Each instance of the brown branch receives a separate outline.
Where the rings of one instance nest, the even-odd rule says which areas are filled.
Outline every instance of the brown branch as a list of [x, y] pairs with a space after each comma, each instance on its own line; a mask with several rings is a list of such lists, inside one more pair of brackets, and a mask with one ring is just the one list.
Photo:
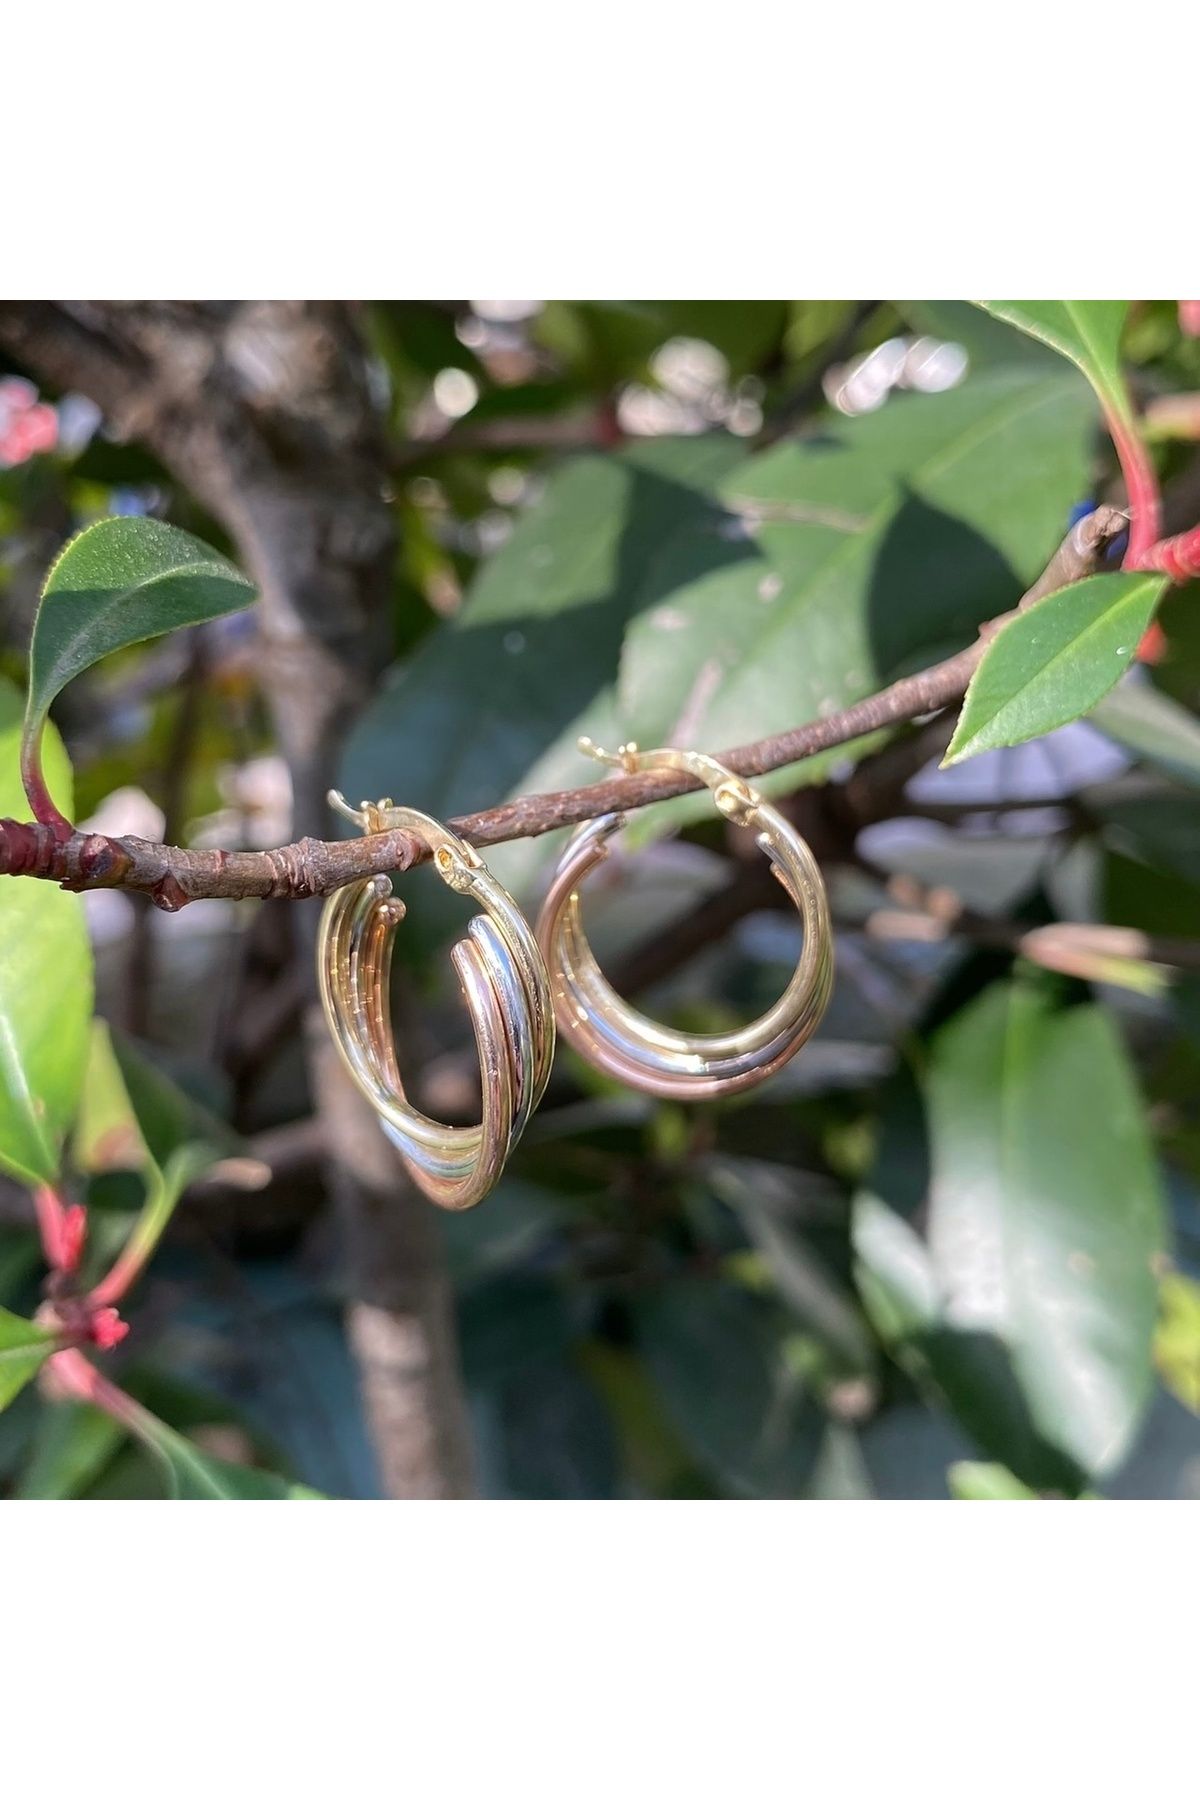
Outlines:
[[[115, 886], [147, 892], [162, 909], [174, 912], [192, 900], [204, 898], [310, 898], [371, 875], [406, 870], [425, 857], [424, 847], [403, 830], [335, 843], [306, 836], [293, 844], [262, 852], [181, 849], [133, 837], [113, 838], [78, 832], [58, 843], [50, 827], [0, 820], [0, 873], [37, 876], [76, 890]], [[943, 709], [960, 700], [979, 661], [994, 620], [972, 647], [830, 716], [718, 754], [735, 773], [753, 778]], [[524, 796], [488, 810], [448, 821], [453, 829], [478, 847], [539, 835], [614, 811], [627, 811], [697, 789], [699, 782], [672, 771], [616, 777], [578, 789]], [[1103, 506], [1075, 525], [1020, 606], [1096, 571], [1126, 521], [1119, 510]]]
[[412, 438], [392, 450], [391, 467], [405, 475], [429, 460], [455, 455], [552, 452], [567, 453], [610, 448], [621, 439], [602, 410], [581, 418], [578, 413], [499, 419], [453, 426], [437, 436]]
[[793, 393], [783, 396], [772, 410], [759, 436], [758, 443], [760, 448], [773, 444], [797, 426], [822, 398], [824, 378], [830, 369], [850, 353], [862, 329], [881, 304], [877, 301], [863, 301], [857, 303], [820, 358]]

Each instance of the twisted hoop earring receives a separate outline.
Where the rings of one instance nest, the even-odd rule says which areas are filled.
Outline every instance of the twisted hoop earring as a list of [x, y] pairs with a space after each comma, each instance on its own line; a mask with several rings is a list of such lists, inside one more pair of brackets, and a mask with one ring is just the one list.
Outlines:
[[826, 1008], [833, 980], [832, 936], [824, 882], [808, 845], [783, 816], [750, 785], [704, 753], [666, 748], [643, 753], [630, 743], [613, 756], [581, 738], [580, 749], [597, 760], [630, 773], [659, 769], [685, 770], [709, 787], [719, 811], [736, 826], [751, 830], [803, 920], [804, 934], [799, 963], [781, 998], [760, 1019], [737, 1032], [707, 1035], [681, 1033], [650, 1021], [620, 997], [601, 973], [584, 933], [578, 892], [585, 877], [608, 854], [608, 841], [626, 820], [612, 812], [582, 825], [568, 842], [538, 920], [537, 937], [550, 974], [556, 1016], [561, 1031], [585, 1059], [618, 1079], [662, 1098], [710, 1099], [754, 1087], [784, 1065], [812, 1035]]
[[321, 997], [333, 1038], [353, 1079], [378, 1113], [384, 1131], [404, 1157], [415, 1183], [440, 1207], [461, 1212], [479, 1203], [495, 1184], [545, 1088], [553, 1058], [555, 1029], [546, 971], [529, 926], [514, 901], [470, 846], [424, 813], [383, 800], [352, 809], [336, 791], [329, 794], [330, 805], [366, 832], [407, 829], [431, 850], [436, 871], [453, 891], [472, 896], [483, 909], [450, 953], [473, 1023], [481, 1070], [482, 1117], [479, 1125], [453, 1128], [428, 1118], [407, 1101], [397, 1065], [389, 1014], [389, 980], [394, 931], [406, 912], [384, 875], [351, 884], [333, 893], [322, 910], [316, 956]]

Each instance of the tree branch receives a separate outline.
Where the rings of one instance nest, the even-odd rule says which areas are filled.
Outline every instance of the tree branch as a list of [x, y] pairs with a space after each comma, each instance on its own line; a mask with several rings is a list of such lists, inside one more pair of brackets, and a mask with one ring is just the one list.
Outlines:
[[881, 877], [899, 907], [877, 909], [856, 927], [867, 936], [881, 941], [939, 943], [958, 936], [980, 945], [1016, 953], [1051, 970], [1094, 981], [1110, 980], [1122, 965], [1151, 963], [1169, 969], [1192, 970], [1200, 969], [1200, 939], [1152, 935], [1138, 929], [1091, 922], [1059, 921], [1031, 927], [1018, 921], [989, 918], [972, 909], [951, 889], [931, 887], [907, 874], [890, 875], [870, 862], [864, 864]]
[[[114, 838], [77, 832], [61, 843], [50, 827], [0, 820], [0, 873], [48, 878], [74, 890], [116, 886], [146, 892], [163, 910], [174, 911], [200, 898], [311, 898], [371, 875], [407, 870], [426, 856], [425, 848], [407, 832], [393, 831], [344, 842], [309, 838], [265, 852], [187, 850], [132, 837]], [[719, 753], [727, 767], [745, 777], [759, 776], [890, 727], [939, 711], [960, 700], [981, 657], [994, 620], [974, 645], [831, 716]], [[660, 771], [613, 778], [578, 789], [524, 796], [488, 810], [450, 820], [450, 827], [478, 847], [539, 835], [611, 812], [631, 810], [699, 788], [699, 783], [683, 774]], [[1021, 607], [1100, 568], [1106, 550], [1125, 527], [1125, 516], [1115, 508], [1101, 507], [1079, 522], [1061, 544], [1042, 575], [1020, 602]]]

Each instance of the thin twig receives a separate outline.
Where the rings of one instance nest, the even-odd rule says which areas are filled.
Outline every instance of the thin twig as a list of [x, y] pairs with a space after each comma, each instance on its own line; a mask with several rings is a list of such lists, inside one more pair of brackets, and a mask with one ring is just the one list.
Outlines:
[[824, 377], [829, 370], [848, 355], [864, 326], [880, 305], [880, 301], [861, 301], [856, 304], [815, 367], [809, 372], [793, 392], [782, 397], [772, 411], [759, 437], [759, 447], [765, 447], [776, 442], [794, 428], [822, 398]]
[[[351, 881], [410, 868], [428, 855], [423, 845], [402, 829], [333, 843], [311, 837], [268, 851], [187, 850], [134, 837], [115, 838], [78, 832], [59, 842], [51, 826], [0, 820], [0, 873], [36, 876], [75, 890], [118, 886], [148, 893], [163, 910], [174, 911], [200, 898], [305, 898], [324, 895]], [[888, 728], [940, 711], [961, 698], [981, 657], [994, 620], [970, 647], [839, 712], [718, 754], [731, 771], [746, 777], [759, 776]], [[683, 773], [656, 771], [621, 776], [578, 789], [524, 796], [488, 810], [449, 820], [452, 829], [478, 847], [537, 836], [614, 811], [628, 811], [694, 790], [701, 784]], [[1101, 507], [1080, 521], [1070, 532], [1020, 606], [1098, 570], [1106, 550], [1124, 528], [1126, 517], [1115, 508]]]
[[392, 468], [404, 474], [430, 460], [455, 455], [555, 452], [564, 453], [611, 448], [616, 439], [602, 411], [581, 417], [577, 412], [467, 423], [449, 428], [442, 435], [409, 439], [392, 450]]
[[1138, 929], [1079, 921], [1059, 921], [1031, 927], [1018, 921], [990, 918], [971, 909], [953, 889], [930, 886], [905, 873], [886, 878], [887, 889], [899, 906], [879, 908], [857, 926], [867, 936], [881, 941], [939, 943], [958, 936], [982, 946], [1018, 953], [1047, 968], [1088, 979], [1103, 980], [1123, 964], [1156, 964], [1166, 968], [1192, 970], [1200, 968], [1200, 939], [1152, 935]]

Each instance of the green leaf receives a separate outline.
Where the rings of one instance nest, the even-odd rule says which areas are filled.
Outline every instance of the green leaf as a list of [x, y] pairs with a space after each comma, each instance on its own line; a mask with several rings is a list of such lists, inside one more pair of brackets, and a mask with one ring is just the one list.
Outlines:
[[1089, 722], [1138, 758], [1157, 767], [1175, 779], [1192, 787], [1200, 787], [1200, 723], [1191, 712], [1145, 680], [1124, 682], [1090, 711]]
[[1200, 1414], [1200, 1283], [1182, 1274], [1172, 1273], [1163, 1278], [1161, 1289], [1162, 1315], [1155, 1335], [1154, 1350], [1156, 1364], [1168, 1390], [1193, 1413]]
[[522, 1499], [577, 1499], [616, 1498], [618, 1478], [616, 1446], [609, 1414], [593, 1382], [567, 1357], [537, 1360], [508, 1381], [471, 1386], [472, 1411], [478, 1436], [477, 1461], [481, 1492], [486, 1497]]
[[40, 1409], [31, 1455], [17, 1486], [17, 1498], [50, 1500], [74, 1498], [85, 1492], [110, 1463], [125, 1440], [120, 1425], [106, 1413], [89, 1405], [70, 1402], [58, 1402]]
[[113, 651], [166, 632], [243, 609], [255, 599], [255, 589], [231, 563], [188, 533], [151, 518], [122, 517], [103, 520], [82, 532], [67, 545], [49, 571], [36, 615], [30, 651], [30, 683], [25, 728], [26, 744], [36, 741], [54, 697], [75, 677]]
[[145, 1414], [139, 1434], [160, 1459], [166, 1474], [169, 1498], [185, 1500], [313, 1500], [325, 1497], [315, 1491], [272, 1472], [231, 1463], [203, 1452], [189, 1440], [150, 1414]]
[[604, 387], [644, 374], [652, 353], [673, 337], [697, 338], [714, 345], [726, 359], [735, 378], [759, 366], [777, 347], [788, 317], [786, 301], [551, 301], [545, 306], [534, 328], [538, 340], [553, 351], [557, 359], [589, 381]]
[[[1164, 1207], [1137, 1091], [1119, 1038], [1104, 1008], [1089, 1004], [1057, 1007], [1040, 979], [996, 981], [935, 1032], [926, 1048], [923, 1079], [925, 1155], [897, 1156], [895, 1139], [885, 1131], [872, 1181], [856, 1206], [892, 1210], [911, 1257], [925, 1249], [928, 1279], [908, 1288], [917, 1300], [892, 1306], [894, 1336], [927, 1368], [967, 1426], [993, 1455], [1040, 1488], [1069, 1485], [1039, 1444], [1091, 1475], [1113, 1469], [1129, 1445], [1148, 1397], [1157, 1296], [1154, 1268], [1164, 1237]], [[856, 1220], [856, 1252], [885, 1281], [877, 1262]], [[911, 1224], [923, 1209], [928, 1218], [922, 1239]], [[874, 1312], [869, 1284], [863, 1299]]]
[[34, 1376], [42, 1364], [56, 1347], [56, 1339], [32, 1322], [0, 1308], [0, 1410], [4, 1409]]
[[1043, 301], [984, 301], [978, 303], [987, 311], [1054, 349], [1079, 367], [1108, 406], [1126, 417], [1130, 411], [1121, 368], [1120, 346], [1129, 306], [1128, 301], [1047, 300]]
[[[104, 1415], [145, 1446], [163, 1469], [169, 1498], [214, 1500], [265, 1499], [321, 1499], [325, 1496], [271, 1471], [229, 1462], [206, 1452], [125, 1390]], [[71, 1417], [71, 1427], [43, 1445], [26, 1479], [32, 1497], [53, 1497], [93, 1485], [96, 1476], [112, 1459], [112, 1429], [81, 1424], [93, 1409], [63, 1408]], [[229, 1415], [221, 1406], [214, 1415], [212, 1401], [174, 1383], [156, 1378], [148, 1384], [183, 1412], [182, 1422], [205, 1423], [214, 1416]], [[138, 1388], [148, 1385], [144, 1376]]]
[[[978, 1211], [999, 1223], [1002, 1239], [999, 1330], [1011, 1345], [1015, 1373], [1042, 1432], [1092, 1475], [1119, 1464], [1140, 1419], [1151, 1387], [1151, 1352], [1157, 1300], [1154, 1266], [1165, 1242], [1165, 1207], [1146, 1132], [1143, 1108], [1122, 1042], [1105, 1008], [1090, 1004], [1056, 1008], [1040, 983], [998, 983], [939, 1036], [935, 1138], [949, 1139], [950, 1176], [962, 1190], [979, 1181]], [[976, 1115], [984, 1140], [968, 1143], [964, 1107]]]
[[35, 1236], [24, 1226], [0, 1226], [0, 1304], [6, 1303], [22, 1294], [41, 1270], [41, 1256]]
[[[897, 676], [971, 640], [980, 622], [1014, 606], [1060, 540], [1071, 505], [1086, 486], [1094, 405], [1083, 383], [1070, 371], [1039, 373], [1019, 363], [971, 377], [961, 388], [938, 396], [902, 395], [871, 416], [830, 422], [819, 434], [779, 446], [737, 467], [720, 486], [725, 515], [681, 522], [649, 563], [622, 653], [620, 734], [641, 744], [682, 743], [715, 749], [752, 740], [846, 706]], [[788, 785], [821, 776], [853, 752], [842, 749], [777, 777]]]
[[1164, 937], [1190, 937], [1195, 935], [1197, 920], [1200, 916], [1200, 888], [1170, 871], [1152, 867], [1106, 848], [1100, 865], [1100, 887], [1101, 915], [1105, 922]]
[[826, 1428], [821, 1447], [808, 1490], [808, 1498], [822, 1500], [869, 1500], [877, 1497], [857, 1434], [850, 1428], [832, 1421]]
[[618, 1437], [621, 1462], [635, 1497], [668, 1498], [692, 1497], [695, 1483], [694, 1467], [687, 1452], [670, 1425], [641, 1358], [631, 1351], [594, 1337], [580, 1347], [580, 1359], [605, 1400]]
[[272, 1472], [225, 1461], [208, 1454], [126, 1393], [123, 1397], [122, 1425], [150, 1450], [164, 1469], [169, 1499], [218, 1500], [323, 1499], [319, 1493]]
[[1116, 684], [1129, 665], [1167, 585], [1165, 578], [1153, 575], [1112, 573], [1092, 576], [1049, 595], [1014, 616], [993, 635], [969, 685], [953, 739], [944, 758], [943, 767], [990, 749], [1021, 743], [1054, 730], [1088, 713]]
[[[482, 569], [460, 615], [426, 639], [414, 655], [393, 670], [351, 734], [343, 763], [341, 785], [353, 797], [378, 797], [395, 790], [397, 769], [404, 769], [405, 801], [445, 818], [529, 789], [577, 785], [586, 770], [575, 745], [580, 732], [612, 736], [616, 674], [625, 625], [645, 593], [646, 572], [664, 536], [689, 517], [713, 515], [713, 486], [746, 453], [737, 439], [717, 437], [649, 441], [613, 457], [577, 457], [551, 476], [542, 500], [523, 516], [510, 538]], [[404, 887], [410, 917], [398, 943], [408, 944], [426, 921], [428, 933], [458, 916], [441, 883], [416, 881]], [[489, 863], [510, 887], [553, 854], [553, 844], [531, 842], [489, 853]]]
[[824, 1418], [804, 1387], [786, 1328], [785, 1316], [767, 1301], [740, 1289], [707, 1280], [677, 1281], [639, 1310], [637, 1341], [670, 1422], [697, 1462], [726, 1488], [740, 1497], [798, 1497], [804, 1493], [820, 1448]]
[[[31, 877], [0, 877], [0, 1165], [27, 1183], [53, 1182], [59, 1174], [62, 1140], [74, 1114], [84, 1071], [93, 987], [92, 959], [81, 898]], [[0, 816], [25, 817], [29, 813], [19, 774], [22, 700], [13, 686], [0, 678]], [[44, 742], [45, 773], [56, 802], [67, 812], [71, 806], [71, 770], [57, 732], [51, 726]]]
[[951, 1466], [947, 1473], [947, 1480], [953, 1498], [963, 1500], [1034, 1500], [1040, 1497], [1002, 1465], [973, 1462], [960, 1462]]
[[[708, 1157], [698, 1169], [715, 1194], [737, 1213], [748, 1237], [770, 1271], [775, 1290], [803, 1330], [820, 1343], [844, 1371], [856, 1373], [871, 1370], [873, 1349], [852, 1295], [842, 1287], [801, 1228], [806, 1198], [821, 1192], [819, 1179], [804, 1171], [755, 1159], [723, 1155]], [[835, 1206], [841, 1201], [840, 1191], [835, 1189]]]
[[1051, 348], [1038, 340], [1013, 331], [1004, 321], [991, 317], [976, 303], [949, 300], [943, 301], [915, 300], [895, 302], [902, 319], [921, 334], [960, 344], [968, 353], [971, 370], [977, 370], [1021, 360], [1043, 367], [1053, 366], [1055, 358]]
[[1039, 1437], [1013, 1375], [1007, 1349], [968, 1314], [961, 1320], [945, 1315], [942, 1275], [915, 1221], [933, 1212], [929, 1137], [922, 1099], [911, 1076], [903, 1071], [886, 1092], [875, 1169], [853, 1203], [852, 1230], [856, 1279], [865, 1309], [884, 1343], [931, 1404], [948, 1406], [983, 1449], [1044, 1486], [1074, 1489], [1082, 1479], [1070, 1461]]
[[101, 1019], [93, 1020], [90, 1050], [73, 1145], [74, 1160], [83, 1173], [94, 1174], [125, 1169], [141, 1174], [146, 1198], [119, 1259], [119, 1265], [141, 1269], [156, 1246], [186, 1186], [215, 1161], [240, 1149], [235, 1133], [188, 1098]]
[[1200, 885], [1200, 807], [1195, 794], [1178, 789], [1123, 784], [1111, 793], [1101, 790], [1089, 798], [1089, 810], [1103, 823], [1106, 841], [1122, 852], [1156, 868], [1170, 871], [1195, 885]]
[[162, 1170], [177, 1153], [193, 1147], [204, 1154], [208, 1163], [245, 1152], [244, 1141], [221, 1119], [195, 1101], [143, 1055], [125, 1035], [97, 1019], [92, 1032], [87, 1077], [72, 1149], [76, 1162], [86, 1174], [120, 1168], [142, 1169], [149, 1160]]

